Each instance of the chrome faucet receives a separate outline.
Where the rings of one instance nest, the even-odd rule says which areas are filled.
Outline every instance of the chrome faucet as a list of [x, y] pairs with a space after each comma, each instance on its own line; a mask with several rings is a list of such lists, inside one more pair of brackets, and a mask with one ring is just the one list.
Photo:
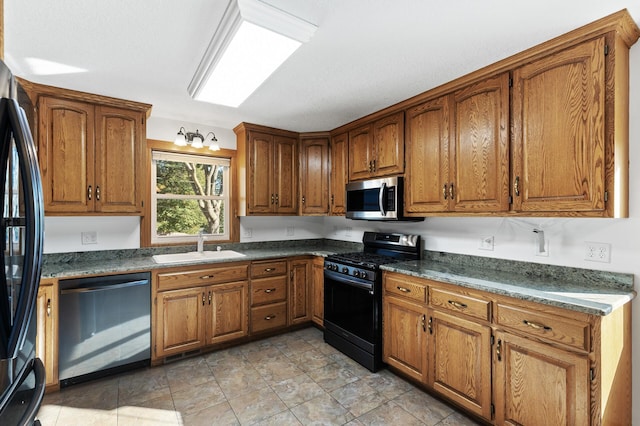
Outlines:
[[198, 234], [197, 247], [197, 252], [199, 253], [203, 253], [204, 249], [204, 244], [205, 238], [203, 232], [203, 230], [200, 230]]

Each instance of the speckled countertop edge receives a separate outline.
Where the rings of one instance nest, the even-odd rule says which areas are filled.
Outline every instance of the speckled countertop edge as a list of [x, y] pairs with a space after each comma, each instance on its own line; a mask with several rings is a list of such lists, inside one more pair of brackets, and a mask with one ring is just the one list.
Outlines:
[[[606, 315], [635, 297], [633, 274], [617, 273], [464, 255], [425, 251], [421, 261], [405, 262], [381, 266], [383, 270], [394, 271], [417, 277], [431, 279], [464, 287], [536, 302], [595, 315]], [[163, 268], [261, 260], [307, 255], [326, 257], [331, 254], [362, 250], [362, 244], [358, 243], [320, 239], [307, 240], [220, 244], [221, 248], [242, 252], [245, 257], [229, 259], [211, 259], [186, 262], [158, 264], [153, 260], [152, 255], [192, 251], [196, 247], [188, 246], [51, 254], [44, 255], [42, 277], [60, 279], [83, 276], [148, 271]], [[216, 250], [217, 244], [206, 244], [205, 250]]]
[[[435, 261], [430, 258], [419, 261], [403, 262], [381, 266], [382, 270], [397, 272], [421, 278], [425, 278], [510, 297], [549, 305], [594, 315], [604, 316], [633, 299], [637, 293], [633, 290], [633, 274], [609, 273], [624, 283], [616, 287], [609, 282], [598, 284], [587, 279], [581, 280], [580, 277], [586, 277], [591, 270], [577, 270], [577, 274], [570, 278], [566, 276], [557, 277], [550, 274], [530, 275], [495, 269], [472, 267]], [[629, 279], [631, 283], [631, 288], [626, 284]], [[592, 271], [598, 275], [601, 271]]]

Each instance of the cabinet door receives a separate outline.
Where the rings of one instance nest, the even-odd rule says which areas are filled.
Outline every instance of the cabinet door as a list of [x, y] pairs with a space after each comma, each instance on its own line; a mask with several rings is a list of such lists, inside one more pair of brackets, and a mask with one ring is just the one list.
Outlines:
[[426, 307], [397, 298], [385, 296], [383, 300], [383, 361], [421, 382], [426, 383], [427, 377], [427, 328]]
[[590, 396], [589, 361], [587, 355], [579, 355], [506, 333], [497, 332], [495, 336], [496, 342], [494, 355], [495, 377], [494, 383], [495, 423], [511, 425], [590, 425]]
[[329, 142], [328, 138], [320, 138], [316, 139], [306, 139], [301, 141], [300, 154], [300, 182], [301, 186], [300, 191], [301, 213], [304, 215], [327, 215], [329, 211], [329, 167], [330, 163], [329, 152]]
[[290, 280], [289, 307], [289, 324], [295, 324], [311, 320], [311, 289], [309, 285], [311, 277], [310, 264], [309, 260], [296, 260], [290, 262]]
[[273, 159], [273, 136], [268, 134], [256, 132], [250, 132], [248, 154], [249, 158], [248, 165], [249, 170], [247, 190], [248, 188], [248, 206], [249, 214], [262, 214], [274, 212], [275, 207], [275, 192], [273, 189], [273, 176], [274, 172]]
[[207, 304], [207, 344], [218, 343], [239, 338], [248, 335], [248, 282], [239, 282], [212, 286], [207, 289], [208, 306]]
[[297, 149], [297, 140], [292, 138], [277, 136], [274, 137], [275, 172], [274, 179], [275, 204], [276, 212], [282, 214], [297, 214], [297, 202], [298, 192], [297, 187], [298, 173], [297, 166], [298, 162]]
[[373, 156], [373, 171], [375, 176], [385, 176], [397, 174], [402, 174], [404, 171], [404, 112], [402, 111], [376, 121], [373, 126], [374, 153]]
[[330, 179], [331, 198], [330, 209], [331, 215], [345, 215], [346, 211], [346, 184], [348, 180], [349, 155], [348, 138], [348, 133], [342, 133], [331, 138], [331, 156]]
[[513, 104], [514, 160], [513, 170], [514, 200], [514, 209], [521, 211], [604, 211], [605, 183], [604, 123], [605, 99], [604, 38], [598, 38], [514, 70]]
[[80, 213], [93, 211], [95, 195], [94, 180], [94, 107], [86, 103], [63, 100], [43, 96], [39, 102], [40, 115], [39, 130], [39, 162], [42, 178], [45, 212], [60, 213]]
[[349, 181], [369, 178], [372, 174], [373, 168], [373, 155], [372, 148], [373, 142], [372, 125], [366, 125], [349, 132], [349, 139], [348, 143], [349, 149]]
[[98, 106], [96, 110], [96, 128], [95, 197], [96, 211], [114, 213], [137, 213], [141, 211], [142, 189], [142, 181], [140, 177], [143, 171], [144, 139], [142, 127], [144, 118], [143, 114], [139, 112], [115, 108]]
[[489, 326], [476, 323], [434, 310], [431, 319], [431, 334], [429, 359], [430, 371], [429, 384], [433, 389], [476, 414], [490, 420], [491, 416], [491, 331]]
[[52, 283], [48, 284], [43, 282], [40, 286], [37, 297], [37, 306], [36, 357], [40, 358], [44, 365], [46, 373], [46, 377], [45, 386], [57, 385], [58, 381], [58, 375], [57, 344], [58, 340], [57, 335], [57, 287]]
[[505, 73], [470, 86], [454, 93], [453, 109], [454, 131], [451, 173], [452, 179], [449, 190], [453, 210], [464, 212], [478, 212], [508, 211], [509, 205], [509, 74]]
[[205, 343], [205, 330], [204, 311], [207, 298], [206, 288], [197, 288], [162, 292], [157, 295], [156, 331], [155, 356], [160, 357], [201, 348]]
[[447, 211], [449, 207], [449, 196], [448, 192], [449, 178], [449, 144], [450, 130], [449, 119], [451, 96], [444, 96], [415, 107], [407, 111], [406, 133], [407, 175], [412, 178], [405, 180], [405, 211], [406, 215]]
[[313, 300], [312, 305], [312, 318], [313, 322], [322, 327], [323, 325], [324, 301], [324, 257], [318, 257], [313, 260], [312, 269], [312, 283], [313, 281], [312, 289], [313, 293], [312, 296]]

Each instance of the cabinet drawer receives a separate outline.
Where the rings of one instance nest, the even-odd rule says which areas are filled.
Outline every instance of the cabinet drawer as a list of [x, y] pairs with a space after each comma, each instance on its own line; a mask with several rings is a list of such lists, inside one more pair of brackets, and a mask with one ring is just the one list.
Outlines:
[[286, 326], [287, 322], [287, 302], [281, 302], [274, 304], [252, 308], [251, 311], [251, 329], [252, 333], [263, 331], [270, 329]]
[[268, 276], [286, 275], [287, 271], [287, 262], [284, 260], [280, 261], [260, 262], [253, 262], [251, 265], [251, 277], [253, 278], [270, 277]]
[[588, 323], [557, 316], [547, 313], [542, 313], [515, 306], [498, 303], [497, 308], [496, 323], [500, 325], [514, 329], [532, 336], [536, 336], [570, 346], [581, 350], [590, 351], [590, 326]]
[[426, 303], [427, 291], [427, 284], [422, 280], [399, 274], [386, 274], [384, 280], [384, 290], [388, 293], [401, 296], [418, 302]]
[[287, 276], [278, 276], [274, 277], [266, 278], [251, 281], [251, 306], [267, 304], [286, 300], [287, 292]]
[[457, 292], [452, 292], [432, 287], [429, 292], [429, 297], [430, 305], [439, 308], [464, 314], [476, 318], [484, 320], [490, 320], [490, 316], [491, 302], [489, 301], [462, 294]]
[[157, 275], [157, 287], [158, 291], [183, 288], [228, 282], [246, 280], [248, 273], [248, 264], [242, 265], [233, 265], [221, 267], [210, 268], [206, 268], [188, 271], [180, 271], [168, 273], [161, 273]]

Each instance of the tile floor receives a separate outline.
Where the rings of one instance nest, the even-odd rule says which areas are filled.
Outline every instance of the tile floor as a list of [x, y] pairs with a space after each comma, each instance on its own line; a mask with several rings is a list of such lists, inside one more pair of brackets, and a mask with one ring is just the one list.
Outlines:
[[321, 331], [311, 327], [305, 329], [157, 367], [142, 370], [71, 387], [46, 395], [38, 416], [43, 426], [98, 425], [161, 425], [298, 425], [302, 424], [329, 425], [476, 425], [476, 423], [386, 370], [372, 373], [324, 342]]

